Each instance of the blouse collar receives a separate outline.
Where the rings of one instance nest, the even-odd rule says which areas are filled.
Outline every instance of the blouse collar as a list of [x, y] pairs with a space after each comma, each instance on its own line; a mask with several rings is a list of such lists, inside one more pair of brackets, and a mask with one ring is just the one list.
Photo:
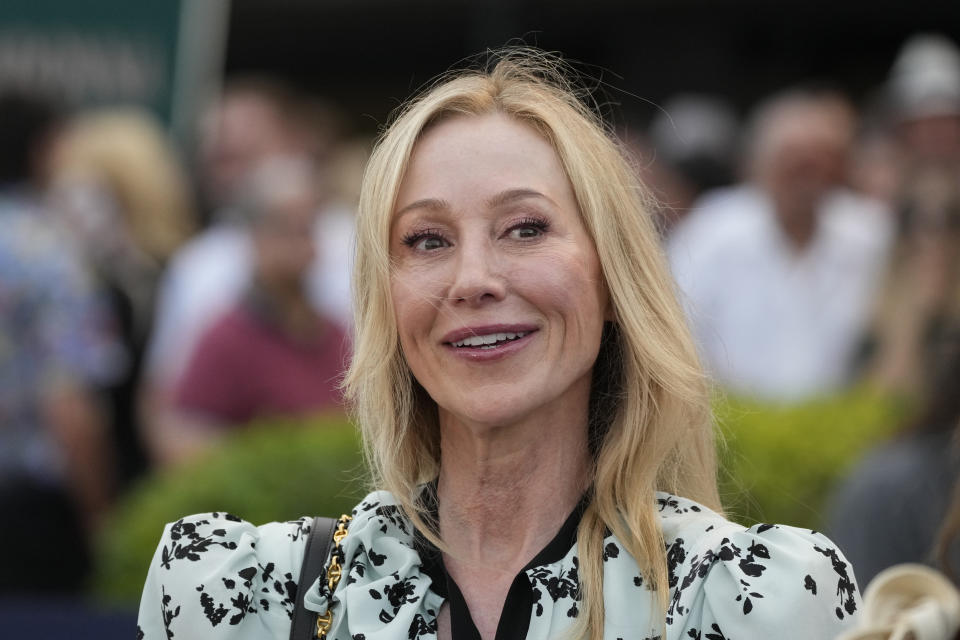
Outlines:
[[[525, 565], [518, 575], [540, 566], [556, 563], [562, 560], [576, 543], [578, 528], [590, 499], [590, 493], [586, 492], [580, 499], [550, 542]], [[421, 570], [432, 579], [435, 590], [444, 598], [448, 597], [446, 585], [452, 581], [443, 563], [441, 552], [421, 532], [415, 531], [415, 548], [420, 555], [422, 561]], [[423, 502], [432, 521], [436, 523], [438, 516], [438, 507], [436, 497], [436, 486], [435, 481], [425, 489], [422, 495]]]

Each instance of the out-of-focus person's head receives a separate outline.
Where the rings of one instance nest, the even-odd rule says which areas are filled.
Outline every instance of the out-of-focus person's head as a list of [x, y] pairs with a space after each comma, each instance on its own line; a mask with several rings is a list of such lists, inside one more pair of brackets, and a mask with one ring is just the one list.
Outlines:
[[[594, 247], [610, 308], [594, 310], [599, 317], [608, 314], [593, 371], [588, 434], [595, 463], [595, 505], [581, 525], [593, 534], [608, 526], [619, 529], [626, 513], [632, 532], [654, 525], [638, 505], [648, 504], [655, 486], [716, 504], [708, 407], [704, 382], [682, 313], [676, 301], [643, 190], [631, 167], [596, 115], [579, 100], [557, 60], [538, 52], [509, 50], [492, 56], [486, 69], [464, 71], [442, 80], [399, 111], [372, 154], [361, 190], [354, 280], [356, 333], [355, 349], [346, 387], [364, 435], [378, 483], [396, 495], [415, 518], [420, 485], [437, 477], [439, 461], [438, 405], [413, 374], [401, 346], [391, 286], [396, 273], [391, 241], [399, 195], [419, 143], [454, 119], [463, 124], [489, 122], [488, 115], [504, 116], [549, 143], [571, 187], [581, 221]], [[594, 537], [584, 544], [587, 600], [602, 608], [599, 584], [600, 559], [592, 555]], [[636, 557], [650, 563], [654, 576], [666, 575], [659, 557], [637, 549]], [[591, 608], [586, 624], [595, 619], [599, 610]], [[621, 531], [624, 538], [636, 541], [635, 535]]]
[[628, 129], [626, 140], [632, 146], [640, 161], [638, 169], [659, 202], [660, 222], [664, 233], [686, 213], [700, 195], [709, 190], [730, 184], [733, 180], [733, 165], [739, 131], [737, 119], [731, 107], [721, 99], [708, 95], [682, 94], [668, 100], [647, 127], [645, 138], [635, 139]]
[[940, 35], [921, 34], [912, 37], [903, 45], [892, 68], [888, 82], [888, 96], [901, 140], [913, 157], [920, 162], [949, 160], [960, 161], [960, 51], [952, 41]]
[[208, 111], [203, 118], [199, 153], [203, 186], [206, 195], [216, 207], [229, 204], [245, 178], [262, 159], [275, 155], [291, 155], [301, 151], [303, 144], [293, 123], [299, 108], [297, 95], [289, 88], [277, 81], [263, 78], [244, 78], [228, 82], [221, 97]]
[[47, 177], [48, 146], [60, 121], [60, 113], [54, 105], [40, 96], [16, 90], [0, 90], [0, 188], [12, 185], [24, 185], [43, 182]]
[[665, 163], [685, 178], [697, 193], [728, 184], [732, 179], [732, 163], [739, 131], [737, 119], [732, 107], [720, 98], [706, 95], [682, 94], [668, 100], [652, 121], [648, 129], [648, 138], [656, 153], [656, 161]]
[[812, 213], [825, 193], [844, 181], [855, 127], [854, 113], [848, 102], [837, 93], [792, 90], [775, 96], [761, 104], [752, 117], [747, 139], [747, 170], [750, 176], [773, 200], [779, 212], [788, 215], [797, 212]]
[[57, 210], [63, 213], [71, 230], [77, 238], [95, 252], [123, 251], [121, 244], [131, 242], [157, 263], [164, 263], [188, 237], [194, 224], [193, 205], [187, 181], [176, 154], [158, 122], [147, 112], [130, 108], [97, 110], [80, 115], [65, 125], [55, 143], [52, 164], [55, 181], [54, 195], [58, 197]]
[[248, 175], [235, 203], [238, 214], [249, 225], [254, 251], [256, 281], [270, 291], [299, 296], [303, 294], [304, 279], [315, 257], [314, 227], [318, 209], [318, 193], [314, 183], [313, 163], [301, 156], [274, 156], [260, 161]]

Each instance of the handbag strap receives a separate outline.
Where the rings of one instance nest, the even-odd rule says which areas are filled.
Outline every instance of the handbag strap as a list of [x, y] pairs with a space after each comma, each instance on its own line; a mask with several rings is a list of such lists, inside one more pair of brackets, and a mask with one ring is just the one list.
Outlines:
[[304, 607], [304, 597], [307, 591], [323, 570], [326, 559], [329, 554], [337, 521], [333, 518], [315, 517], [308, 536], [299, 578], [296, 598], [291, 627], [290, 640], [310, 640], [316, 637], [315, 632], [317, 614]]

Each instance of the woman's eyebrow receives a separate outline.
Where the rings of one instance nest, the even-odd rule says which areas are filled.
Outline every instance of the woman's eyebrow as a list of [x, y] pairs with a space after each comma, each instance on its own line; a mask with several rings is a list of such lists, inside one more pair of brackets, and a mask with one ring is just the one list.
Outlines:
[[394, 218], [396, 219], [409, 212], [416, 209], [427, 209], [433, 211], [441, 211], [448, 210], [452, 207], [449, 202], [445, 200], [436, 198], [424, 198], [413, 202], [403, 207], [394, 214]]
[[487, 206], [492, 208], [504, 205], [519, 200], [530, 198], [542, 198], [555, 205], [554, 201], [542, 193], [533, 189], [525, 188], [516, 188], [503, 191], [493, 196], [487, 200]]
[[[533, 189], [525, 188], [516, 188], [506, 190], [494, 195], [485, 202], [490, 209], [520, 200], [530, 198], [541, 198], [555, 205], [554, 201], [544, 194]], [[451, 210], [452, 206], [448, 201], [438, 198], [423, 198], [404, 206], [395, 213], [394, 218], [398, 219], [405, 214], [416, 209], [427, 209], [435, 212]]]

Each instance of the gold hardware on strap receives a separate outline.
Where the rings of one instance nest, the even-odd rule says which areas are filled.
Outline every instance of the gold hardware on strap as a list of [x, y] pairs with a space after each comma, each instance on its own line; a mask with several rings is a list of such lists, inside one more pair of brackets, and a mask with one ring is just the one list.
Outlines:
[[345, 515], [341, 517], [338, 523], [337, 529], [333, 535], [333, 539], [335, 543], [339, 546], [341, 542], [347, 535], [347, 531], [345, 527], [346, 523], [351, 519], [350, 517]]
[[342, 570], [339, 564], [336, 555], [331, 560], [330, 566], [327, 570], [328, 589], [332, 592], [340, 580], [342, 574]]
[[317, 637], [321, 640], [325, 640], [327, 634], [332, 624], [333, 616], [332, 612], [328, 609], [326, 613], [317, 617]]
[[[345, 514], [339, 518], [336, 531], [333, 535], [334, 547], [331, 556], [330, 564], [326, 572], [327, 584], [332, 596], [334, 590], [341, 578], [343, 573], [339, 560], [342, 556], [341, 544], [347, 535], [346, 525], [352, 518]], [[325, 640], [333, 622], [333, 615], [332, 608], [328, 605], [327, 611], [317, 617], [317, 640]]]

